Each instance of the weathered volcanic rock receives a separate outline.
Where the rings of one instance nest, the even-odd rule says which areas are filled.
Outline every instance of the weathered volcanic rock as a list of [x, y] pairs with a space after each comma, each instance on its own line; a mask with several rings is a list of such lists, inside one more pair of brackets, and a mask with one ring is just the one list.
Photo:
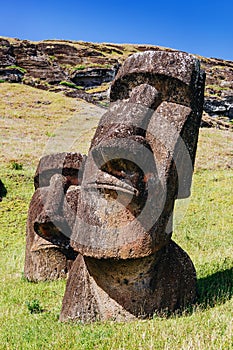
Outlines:
[[36, 234], [34, 227], [35, 220], [40, 212], [42, 212], [48, 195], [48, 190], [45, 186], [44, 188], [38, 188], [35, 192], [31, 200], [28, 215], [27, 226], [26, 249], [25, 259], [24, 276], [30, 281], [37, 281], [54, 280], [60, 278], [65, 278], [71, 266], [77, 255], [72, 248], [62, 248], [55, 244], [53, 244]]
[[61, 153], [46, 156], [41, 159], [38, 165], [34, 179], [35, 191], [31, 201], [28, 213], [26, 247], [24, 274], [27, 279], [31, 281], [50, 280], [61, 278], [66, 276], [77, 254], [70, 246], [69, 242], [69, 238], [75, 219], [77, 207], [77, 201], [79, 194], [79, 186], [82, 177], [80, 169], [85, 158], [80, 153]]
[[119, 71], [113, 83], [110, 96], [113, 103], [101, 120], [92, 141], [85, 167], [78, 201], [77, 214], [71, 237], [71, 245], [79, 254], [70, 272], [60, 317], [62, 321], [70, 319], [86, 322], [98, 320], [114, 319], [118, 320], [152, 316], [154, 312], [171, 311], [182, 308], [193, 302], [196, 296], [196, 276], [194, 267], [188, 255], [171, 240], [173, 211], [175, 199], [189, 196], [199, 128], [202, 114], [205, 76], [197, 59], [190, 55], [179, 52], [170, 52], [150, 51], [129, 57]]
[[24, 41], [14, 46], [14, 54], [16, 58], [17, 64], [19, 66], [26, 70], [26, 77], [30, 77], [35, 78], [46, 81], [51, 84], [55, 84], [61, 81], [66, 79], [67, 77], [66, 75], [56, 63], [49, 60], [49, 57], [39, 50], [36, 44], [33, 44], [27, 41]]
[[82, 178], [82, 171], [86, 158], [87, 157], [75, 152], [71, 153], [65, 153], [52, 154], [45, 156], [41, 158], [37, 167], [36, 172], [34, 178], [34, 188], [49, 186], [50, 181], [51, 177], [55, 174], [60, 174], [70, 178], [70, 182], [77, 182], [76, 185], [80, 185]]
[[[80, 207], [79, 216], [72, 235], [73, 246], [83, 254], [98, 257], [133, 258], [151, 254], [161, 248], [171, 236], [165, 230], [176, 198], [186, 198], [189, 194], [194, 160], [203, 99], [203, 77], [196, 59], [186, 54], [176, 53], [148, 52], [143, 54], [135, 54], [128, 59], [118, 74], [112, 86], [111, 97], [113, 101], [119, 96], [117, 101], [101, 119], [92, 142], [84, 173], [83, 186], [80, 197]], [[93, 192], [94, 186], [100, 187], [103, 183], [114, 189], [114, 184], [119, 190], [125, 184], [121, 191], [129, 196], [138, 191], [137, 205], [133, 203], [134, 209], [142, 212], [144, 216], [140, 215], [140, 220], [134, 220], [136, 214], [131, 210], [118, 201], [110, 201], [103, 196], [99, 198], [98, 191]], [[105, 212], [105, 206], [110, 207], [109, 212], [119, 212], [113, 219], [115, 224], [108, 223], [108, 216]], [[148, 106], [142, 104], [140, 100], [144, 93], [147, 88]], [[131, 177], [138, 180], [134, 183], [123, 173], [129, 173]], [[164, 78], [165, 71], [160, 68], [163, 63], [166, 67], [166, 78]], [[132, 221], [127, 227], [128, 234], [125, 236], [125, 224]], [[117, 177], [120, 181], [125, 175], [126, 179], [117, 183]], [[91, 222], [86, 233], [86, 223]], [[146, 210], [142, 210], [139, 206], [143, 207], [147, 203]], [[167, 216], [159, 215], [167, 210]], [[125, 244], [129, 236], [131, 244]], [[138, 91], [138, 86], [142, 86], [142, 92]], [[131, 95], [130, 100], [123, 101]], [[114, 176], [117, 172], [123, 175]], [[92, 189], [86, 192], [85, 187]], [[146, 66], [150, 73], [146, 74]], [[151, 197], [147, 198], [149, 190]], [[138, 97], [139, 103], [134, 102]], [[155, 221], [156, 216], [161, 219]], [[147, 176], [150, 180], [145, 182]], [[147, 84], [141, 84], [144, 80]]]
[[73, 65], [80, 64], [82, 61], [79, 54], [78, 50], [74, 46], [65, 44], [66, 43], [56, 43], [51, 42], [51, 43], [42, 42], [38, 44], [38, 49], [42, 52], [49, 56], [51, 60], [55, 61], [55, 60], [59, 62], [61, 64], [68, 64]]
[[228, 96], [220, 100], [212, 99], [214, 98], [205, 99], [204, 107], [204, 111], [210, 115], [211, 116], [224, 116], [230, 118], [228, 119], [233, 119], [233, 96]]
[[[73, 45], [73, 42], [66, 41], [57, 43], [54, 41], [47, 41], [49, 42], [43, 41], [45, 42], [38, 43], [38, 49], [45, 53], [47, 55], [53, 60], [56, 60], [59, 64], [63, 64], [74, 66], [83, 63], [83, 57], [93, 58], [92, 62], [96, 64], [95, 58], [100, 58], [104, 55], [100, 52], [87, 47], [82, 47], [78, 48]], [[106, 64], [106, 61], [103, 62]]]
[[4, 80], [6, 82], [17, 83], [22, 82], [22, 80], [24, 76], [24, 74], [20, 69], [16, 68], [5, 68], [1, 69], [0, 67], [0, 80]]
[[16, 60], [13, 53], [13, 47], [9, 42], [8, 40], [1, 38], [0, 39], [0, 67], [4, 68], [8, 66], [11, 66], [16, 64]]
[[211, 58], [206, 58], [202, 57], [201, 61], [202, 65], [206, 72], [206, 85], [205, 94], [207, 99], [211, 97], [216, 100], [218, 100], [233, 95], [233, 61], [226, 61], [221, 59]]
[[60, 317], [61, 321], [71, 320], [85, 322], [83, 323], [101, 320], [127, 321], [137, 318], [147, 318], [151, 316], [155, 313], [171, 312], [186, 306], [189, 303], [194, 301], [196, 296], [196, 275], [194, 267], [188, 255], [177, 245], [171, 240], [166, 248], [161, 249], [159, 253], [142, 259], [119, 260], [115, 261], [111, 259], [101, 259], [99, 260], [79, 255], [75, 261], [70, 272], [68, 280]]
[[79, 71], [75, 71], [71, 77], [72, 82], [79, 86], [87, 87], [91, 87], [98, 86], [106, 82], [110, 82], [114, 79], [117, 70], [115, 68], [111, 69], [99, 68], [91, 68]]
[[[106, 105], [109, 101], [109, 96], [105, 94], [101, 93], [94, 95], [92, 91], [87, 93], [78, 90], [74, 84], [81, 86], [88, 90], [91, 87], [97, 87], [112, 81], [119, 67], [130, 54], [137, 52], [144, 52], [150, 50], [156, 52], [178, 52], [172, 49], [148, 45], [126, 45], [98, 43], [94, 43], [59, 40], [46, 40], [39, 42], [32, 42], [25, 40], [0, 38], [0, 64], [1, 74], [0, 79], [4, 81], [28, 84], [38, 88], [59, 92], [63, 91], [66, 95], [75, 98], [81, 98], [93, 103], [97, 104], [104, 99]], [[233, 62], [215, 58], [208, 58], [197, 56], [201, 61], [201, 66], [206, 72], [206, 78], [205, 97], [206, 99], [205, 110], [208, 116], [212, 116], [215, 108], [220, 103], [223, 107], [219, 108], [215, 116], [219, 121], [223, 117], [229, 117], [233, 113], [225, 108], [225, 98], [233, 96]], [[9, 75], [9, 69], [18, 69], [19, 67], [28, 70], [24, 73], [14, 72]], [[59, 83], [64, 82], [71, 83], [65, 86]]]

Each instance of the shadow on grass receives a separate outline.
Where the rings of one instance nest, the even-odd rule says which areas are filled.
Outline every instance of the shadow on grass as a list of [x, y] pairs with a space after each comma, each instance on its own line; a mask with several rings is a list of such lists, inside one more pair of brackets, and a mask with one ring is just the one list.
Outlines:
[[228, 300], [233, 296], [233, 268], [231, 268], [223, 271], [219, 271], [209, 276], [202, 278], [198, 280], [198, 296], [197, 305], [203, 308], [209, 307], [213, 307], [217, 304], [221, 304], [226, 302]]

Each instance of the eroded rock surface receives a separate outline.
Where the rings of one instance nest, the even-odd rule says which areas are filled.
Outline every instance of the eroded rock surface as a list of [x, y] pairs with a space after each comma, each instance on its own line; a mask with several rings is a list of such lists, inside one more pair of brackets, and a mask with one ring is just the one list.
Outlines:
[[196, 276], [194, 267], [188, 255], [177, 245], [171, 240], [167, 246], [162, 249], [157, 253], [144, 258], [124, 260], [102, 259], [96, 259], [79, 255], [75, 261], [70, 272], [64, 297], [60, 319], [62, 321], [72, 320], [81, 321], [85, 323], [100, 320], [110, 320], [121, 321], [132, 320], [136, 318], [147, 318], [153, 316], [154, 313], [160, 313], [177, 310], [195, 300], [196, 294]]
[[28, 213], [27, 228], [26, 249], [24, 273], [26, 278], [31, 281], [52, 280], [66, 277], [77, 254], [69, 244], [70, 236], [75, 218], [77, 206], [77, 199], [79, 195], [79, 188], [82, 176], [81, 167], [86, 158], [78, 153], [61, 153], [43, 157], [39, 162], [34, 179], [35, 192], [31, 201]]
[[107, 112], [101, 119], [95, 135], [92, 141], [85, 167], [77, 205], [77, 214], [71, 236], [71, 245], [79, 254], [70, 272], [60, 317], [62, 321], [71, 319], [86, 322], [98, 320], [114, 319], [118, 320], [152, 316], [154, 312], [174, 311], [194, 302], [196, 295], [196, 275], [194, 267], [188, 255], [171, 240], [173, 211], [175, 199], [189, 197], [199, 129], [202, 114], [205, 76], [200, 69], [199, 61], [192, 56], [179, 52], [153, 52], [149, 51], [129, 57], [114, 79], [111, 91], [112, 104]]

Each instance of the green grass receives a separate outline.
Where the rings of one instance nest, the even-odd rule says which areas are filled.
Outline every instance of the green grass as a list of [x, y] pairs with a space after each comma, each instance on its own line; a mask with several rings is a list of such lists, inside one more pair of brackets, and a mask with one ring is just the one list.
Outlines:
[[[33, 192], [32, 177], [32, 170], [16, 170], [9, 168], [1, 167], [1, 178], [7, 188], [8, 192], [0, 207], [1, 267], [0, 278], [3, 283], [0, 294], [0, 320], [1, 326], [0, 349], [133, 349], [231, 349], [232, 287], [232, 216], [228, 210], [232, 205], [231, 195], [233, 179], [232, 171], [217, 170], [214, 173], [210, 170], [198, 172], [194, 177], [193, 192], [189, 207], [183, 222], [177, 227], [174, 238], [190, 255], [197, 269], [199, 290], [200, 296], [197, 304], [194, 309], [181, 316], [173, 316], [169, 318], [160, 318], [156, 317], [152, 320], [116, 324], [111, 322], [88, 325], [59, 323], [58, 318], [65, 286], [65, 281], [30, 283], [23, 278], [23, 272], [25, 237], [25, 228], [28, 204]], [[32, 304], [36, 299], [43, 313], [31, 313], [27, 305]]]
[[7, 66], [6, 69], [16, 69], [22, 73], [23, 74], [27, 73], [27, 70], [21, 67], [14, 65], [10, 65], [12, 66]]
[[86, 65], [78, 65], [73, 68], [75, 70], [84, 70], [86, 67]]
[[63, 81], [62, 81], [58, 84], [61, 85], [66, 86], [72, 88], [79, 89], [77, 90], [82, 90], [85, 89], [81, 86], [78, 86], [75, 84], [71, 82]]
[[56, 56], [52, 55], [50, 55], [49, 58], [52, 62], [56, 60]]
[[[60, 323], [58, 319], [65, 287], [65, 280], [51, 282], [31, 283], [26, 281], [23, 274], [25, 243], [25, 230], [28, 206], [33, 192], [33, 176], [36, 164], [40, 156], [41, 145], [49, 139], [43, 138], [40, 144], [31, 144], [35, 149], [28, 163], [29, 148], [21, 149], [19, 158], [15, 155], [15, 162], [23, 165], [22, 169], [13, 168], [11, 158], [6, 156], [0, 158], [0, 177], [7, 190], [7, 195], [0, 204], [0, 278], [1, 282], [0, 297], [0, 349], [16, 350], [33, 349], [101, 349], [111, 350], [118, 349], [168, 349], [182, 350], [194, 349], [223, 350], [232, 348], [232, 311], [233, 307], [232, 296], [232, 269], [233, 265], [232, 248], [233, 221], [232, 216], [233, 201], [232, 197], [233, 187], [232, 155], [233, 133], [216, 130], [202, 129], [200, 135], [191, 197], [185, 216], [179, 224], [176, 222], [173, 238], [190, 256], [197, 270], [199, 294], [198, 301], [192, 310], [186, 310], [182, 315], [160, 318], [156, 316], [151, 320], [116, 323], [111, 321], [86, 325], [69, 323]], [[26, 92], [23, 96], [24, 105], [21, 119], [24, 123], [24, 132], [33, 139], [40, 132], [45, 134], [44, 121], [49, 113], [54, 126], [49, 128], [50, 132], [65, 119], [65, 113], [70, 114], [70, 99], [62, 100], [65, 106], [60, 114], [56, 115], [54, 104], [63, 105], [53, 94], [42, 91], [40, 97], [32, 88], [30, 97], [31, 105], [29, 109]], [[18, 124], [19, 119], [12, 113], [20, 113], [18, 90], [8, 88], [7, 93], [16, 105], [14, 111], [9, 109], [4, 119], [9, 121], [8, 138], [13, 140], [6, 148], [11, 152], [11, 147], [16, 146], [14, 126]], [[78, 151], [80, 146], [86, 151], [98, 119], [81, 113], [85, 130], [80, 129], [81, 137], [74, 146]], [[51, 100], [51, 105], [40, 104], [44, 112], [35, 118], [37, 104], [32, 102], [38, 100], [43, 101]], [[2, 101], [4, 102], [6, 91], [2, 92]], [[36, 121], [40, 125], [35, 129]]]
[[112, 65], [110, 64], [106, 64], [92, 63], [88, 63], [84, 65], [78, 65], [71, 68], [75, 71], [76, 70], [83, 70], [89, 68], [101, 68], [108, 69], [112, 67]]

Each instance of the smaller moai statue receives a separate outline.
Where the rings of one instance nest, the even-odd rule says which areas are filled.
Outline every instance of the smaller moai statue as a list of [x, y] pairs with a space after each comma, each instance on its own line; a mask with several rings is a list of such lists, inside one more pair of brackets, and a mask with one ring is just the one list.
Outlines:
[[[72, 227], [74, 223], [77, 205], [77, 201], [82, 175], [82, 166], [86, 157], [78, 153], [59, 153], [46, 156], [40, 159], [34, 178], [34, 183], [35, 191], [30, 202], [27, 223], [26, 247], [24, 273], [25, 277], [30, 281], [36, 281], [53, 280], [66, 277], [78, 253], [73, 250], [69, 243], [69, 238], [72, 231]], [[53, 237], [52, 242], [47, 239]], [[37, 234], [36, 230], [40, 231], [40, 235]]]
[[87, 322], [110, 319], [117, 320], [127, 320], [150, 317], [156, 312], [173, 311], [181, 309], [194, 302], [196, 297], [196, 273], [191, 259], [172, 239], [172, 221], [175, 199], [189, 197], [203, 103], [205, 74], [200, 69], [199, 61], [191, 55], [181, 52], [150, 51], [129, 56], [119, 71], [111, 87], [111, 103], [109, 109], [101, 119], [92, 141], [84, 169], [82, 182], [77, 202], [77, 212], [70, 239], [71, 246], [78, 254], [70, 270], [60, 316], [60, 321], [73, 320]]

